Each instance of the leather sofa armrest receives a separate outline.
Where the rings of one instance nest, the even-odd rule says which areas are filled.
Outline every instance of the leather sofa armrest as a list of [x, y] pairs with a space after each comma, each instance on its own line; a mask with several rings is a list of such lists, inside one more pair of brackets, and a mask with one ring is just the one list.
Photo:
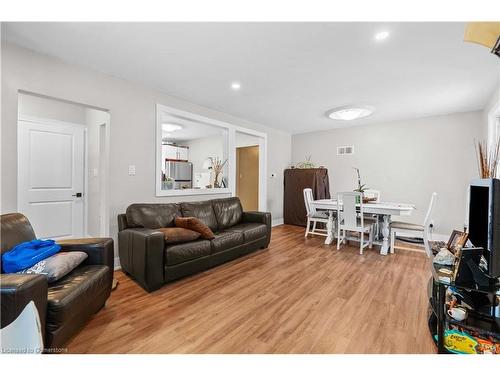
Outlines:
[[266, 224], [270, 229], [271, 227], [271, 213], [269, 212], [249, 211], [245, 211], [244, 213], [243, 211], [242, 221], [245, 222], [252, 222]]
[[264, 247], [266, 247], [269, 245], [271, 238], [271, 227], [272, 221], [271, 212], [248, 211], [244, 211], [242, 217], [242, 222], [246, 222], [261, 223], [266, 225], [267, 229], [267, 236], [266, 241]]
[[114, 269], [114, 241], [110, 238], [84, 238], [80, 239], [62, 240], [56, 242], [61, 246], [61, 252], [79, 251], [84, 252], [88, 255], [88, 257], [83, 264], [88, 265], [107, 265], [112, 273]]
[[128, 228], [118, 233], [118, 238], [120, 262], [122, 269], [133, 277], [149, 292], [159, 289], [164, 284], [164, 249], [165, 245], [164, 234], [158, 230], [142, 228]]
[[43, 337], [45, 336], [45, 329], [48, 289], [48, 283], [46, 275], [30, 274], [0, 274], [0, 280], [1, 302], [1, 328], [3, 328], [11, 323], [15, 320], [30, 301], [34, 302], [37, 308], [39, 315]]

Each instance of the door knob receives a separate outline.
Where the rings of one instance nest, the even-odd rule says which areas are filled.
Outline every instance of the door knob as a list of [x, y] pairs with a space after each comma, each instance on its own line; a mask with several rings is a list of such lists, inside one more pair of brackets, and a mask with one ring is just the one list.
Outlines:
[[82, 197], [82, 193], [75, 193], [77, 194], [71, 195], [74, 197]]

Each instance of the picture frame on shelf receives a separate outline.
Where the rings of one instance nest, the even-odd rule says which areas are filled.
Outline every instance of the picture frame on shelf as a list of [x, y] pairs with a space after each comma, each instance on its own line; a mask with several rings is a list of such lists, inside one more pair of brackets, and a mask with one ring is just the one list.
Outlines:
[[447, 246], [448, 250], [454, 254], [456, 254], [464, 247], [467, 242], [468, 238], [468, 233], [457, 230], [453, 230], [453, 231], [448, 241]]

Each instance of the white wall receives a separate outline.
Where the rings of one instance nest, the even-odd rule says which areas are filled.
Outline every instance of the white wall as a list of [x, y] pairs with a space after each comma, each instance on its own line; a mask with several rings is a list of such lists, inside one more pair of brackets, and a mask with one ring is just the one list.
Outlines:
[[27, 94], [19, 94], [19, 106], [18, 111], [20, 115], [25, 115], [51, 119], [85, 125], [86, 113], [85, 107], [83, 106], [65, 102]]
[[209, 172], [203, 169], [203, 162], [209, 157], [215, 158], [216, 157], [223, 160], [224, 148], [224, 138], [221, 131], [221, 135], [215, 135], [204, 137], [178, 143], [189, 147], [189, 161], [193, 163], [193, 173], [196, 173]]
[[484, 133], [482, 140], [487, 140], [489, 145], [492, 145], [496, 137], [500, 134], [496, 128], [495, 130], [495, 123], [490, 121], [489, 117], [491, 112], [495, 110], [500, 104], [500, 80], [497, 88], [492, 94], [488, 102], [483, 111]]
[[[360, 168], [362, 183], [366, 183], [370, 188], [381, 190], [381, 200], [416, 204], [417, 209], [413, 216], [404, 220], [422, 224], [433, 190], [439, 194], [434, 217], [436, 233], [448, 235], [454, 229], [462, 229], [464, 225], [467, 187], [471, 179], [478, 176], [473, 139], [481, 138], [483, 133], [481, 112], [473, 112], [372, 125], [295, 135], [292, 138], [292, 159], [294, 164], [305, 159], [305, 155], [312, 155], [311, 161], [319, 165], [324, 165], [329, 171], [331, 193], [353, 190], [356, 186], [356, 175], [352, 167]], [[354, 155], [336, 156], [336, 146], [354, 145], [355, 149]]]
[[[155, 105], [158, 103], [237, 125], [267, 133], [269, 155], [267, 168], [268, 178], [267, 208], [272, 214], [274, 219], [282, 218], [283, 190], [283, 171], [291, 162], [291, 136], [287, 133], [254, 123], [169, 96], [161, 92], [58, 60], [2, 41], [2, 197], [2, 212], [16, 211], [17, 189], [17, 137], [16, 133], [17, 121], [17, 100], [18, 90], [23, 90], [66, 100], [108, 110], [110, 114], [110, 169], [109, 173], [110, 193], [110, 234], [116, 241], [117, 227], [116, 214], [123, 213], [128, 205], [134, 202], [166, 202], [215, 198], [221, 195], [170, 197], [155, 197]], [[136, 176], [128, 176], [128, 165], [136, 165]], [[270, 173], [276, 173], [278, 178], [270, 179]]]
[[235, 146], [238, 147], [246, 147], [259, 145], [260, 141], [259, 137], [253, 135], [240, 132], [237, 131], [235, 134]]

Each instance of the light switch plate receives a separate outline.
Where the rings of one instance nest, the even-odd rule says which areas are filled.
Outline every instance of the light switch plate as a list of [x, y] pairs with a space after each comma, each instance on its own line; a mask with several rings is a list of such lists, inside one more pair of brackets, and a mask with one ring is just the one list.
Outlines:
[[128, 172], [129, 176], [135, 176], [136, 172], [136, 168], [135, 165], [129, 165]]

